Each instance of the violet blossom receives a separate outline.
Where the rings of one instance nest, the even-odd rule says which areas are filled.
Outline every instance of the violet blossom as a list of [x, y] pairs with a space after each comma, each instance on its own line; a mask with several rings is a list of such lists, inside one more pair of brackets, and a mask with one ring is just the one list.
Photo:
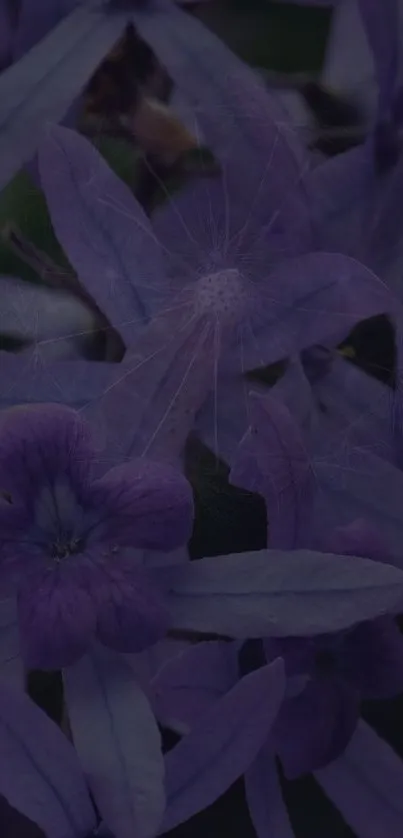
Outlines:
[[[281, 224], [272, 232], [270, 221], [263, 228], [252, 211], [248, 218], [236, 192], [227, 194], [226, 178], [189, 186], [156, 215], [152, 227], [125, 185], [116, 178], [89, 142], [73, 132], [53, 125], [39, 152], [41, 179], [56, 233], [81, 281], [129, 347], [125, 360], [116, 372], [116, 384], [93, 405], [93, 415], [103, 420], [110, 436], [113, 432], [112, 412], [121, 414], [118, 436], [108, 441], [120, 459], [152, 451], [155, 456], [180, 456], [196, 415], [209, 397], [207, 427], [216, 431], [216, 449], [221, 450], [216, 418], [221, 387], [229, 386], [234, 404], [227, 404], [228, 412], [239, 410], [246, 416], [242, 374], [253, 367], [268, 364], [323, 339], [337, 343], [359, 319], [384, 310], [396, 314], [400, 307], [372, 272], [341, 254], [309, 252], [302, 255], [293, 231]], [[68, 195], [78, 210], [72, 215], [65, 205]], [[91, 231], [91, 238], [83, 236], [83, 228]], [[117, 399], [126, 409], [117, 411]]]
[[191, 532], [193, 509], [191, 490], [185, 479], [169, 467], [138, 460], [111, 470], [98, 480], [91, 479], [91, 467], [95, 456], [86, 426], [70, 408], [50, 405], [15, 409], [4, 413], [1, 420], [0, 459], [1, 487], [1, 573], [3, 586], [17, 585], [18, 614], [23, 657], [31, 668], [58, 668], [71, 664], [85, 652], [94, 637], [120, 651], [141, 651], [165, 635], [169, 620], [164, 602], [148, 577], [147, 571], [127, 555], [125, 548], [151, 548], [167, 552], [185, 543]]

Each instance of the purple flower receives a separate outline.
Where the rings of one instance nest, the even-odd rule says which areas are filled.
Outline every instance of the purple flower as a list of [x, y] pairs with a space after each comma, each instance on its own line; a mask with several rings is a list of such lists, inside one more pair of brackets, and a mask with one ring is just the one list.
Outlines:
[[77, 413], [68, 408], [55, 405], [11, 409], [3, 413], [0, 426], [1, 544], [0, 578], [4, 585], [16, 590], [22, 650], [27, 665], [32, 668], [54, 669], [69, 665], [82, 656], [95, 637], [106, 645], [123, 652], [141, 651], [154, 643], [165, 634], [168, 618], [162, 597], [152, 585], [145, 568], [140, 566], [133, 551], [137, 548], [150, 548], [167, 552], [185, 543], [191, 533], [193, 510], [191, 489], [186, 480], [171, 468], [141, 459], [113, 468], [97, 481], [91, 477], [96, 459], [88, 428]]

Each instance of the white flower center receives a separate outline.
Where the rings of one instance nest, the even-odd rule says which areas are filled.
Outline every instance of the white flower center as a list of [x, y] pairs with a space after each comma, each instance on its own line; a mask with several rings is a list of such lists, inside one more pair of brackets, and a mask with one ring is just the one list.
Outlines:
[[198, 280], [195, 301], [197, 315], [212, 315], [219, 318], [223, 325], [236, 325], [244, 316], [249, 304], [249, 298], [244, 280], [237, 269], [227, 269], [205, 276]]
[[70, 486], [63, 480], [50, 487], [44, 487], [36, 499], [35, 508], [35, 528], [39, 539], [43, 544], [47, 553], [54, 561], [58, 562], [81, 551], [85, 545], [84, 515]]

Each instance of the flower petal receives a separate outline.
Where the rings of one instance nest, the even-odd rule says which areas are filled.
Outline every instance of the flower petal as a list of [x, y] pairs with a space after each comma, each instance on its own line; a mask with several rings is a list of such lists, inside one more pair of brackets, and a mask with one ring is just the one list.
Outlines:
[[0, 791], [14, 807], [40, 826], [49, 838], [75, 838], [89, 833], [96, 827], [96, 817], [75, 750], [60, 729], [22, 691], [12, 690], [3, 683], [0, 690], [0, 729], [2, 746], [0, 753]]
[[154, 838], [164, 812], [164, 764], [161, 749], [161, 738], [150, 707], [128, 666], [116, 654], [97, 648], [64, 674], [65, 696], [76, 749], [100, 814], [113, 834], [122, 838]]
[[66, 362], [61, 361], [47, 362], [35, 353], [31, 356], [27, 353], [16, 355], [3, 351], [0, 355], [0, 383], [1, 387], [0, 406], [4, 408], [24, 403], [61, 403], [79, 408], [100, 397], [111, 383], [111, 379], [116, 372], [113, 364], [83, 360]]
[[2, 74], [0, 81], [0, 98], [2, 102], [2, 134], [0, 148], [0, 190], [6, 185], [26, 162], [32, 159], [43, 136], [44, 125], [48, 122], [58, 122], [64, 117], [69, 107], [77, 98], [93, 73], [120, 36], [125, 25], [131, 18], [130, 11], [118, 11], [112, 16], [104, 9], [85, 6], [80, 5], [19, 61]]
[[320, 553], [306, 550], [290, 551], [261, 550], [254, 552], [207, 558], [175, 568], [167, 569], [165, 583], [173, 629], [214, 632], [235, 638], [305, 636], [337, 631], [388, 612], [399, 613], [402, 602], [403, 573], [397, 568], [365, 559]]
[[381, 10], [376, 0], [358, 0], [361, 17], [373, 55], [378, 83], [379, 94], [378, 117], [389, 117], [389, 110], [391, 106], [397, 78], [399, 51], [399, 5], [397, 0], [386, 0]]
[[345, 445], [352, 447], [357, 444], [391, 462], [395, 461], [394, 441], [392, 434], [392, 418], [395, 395], [390, 388], [365, 373], [357, 366], [344, 360], [335, 354], [327, 375], [314, 383], [313, 391], [316, 398], [326, 410], [327, 417], [340, 436], [344, 434]]
[[79, 588], [75, 580], [70, 578], [70, 573], [56, 570], [44, 571], [36, 576], [31, 575], [19, 591], [18, 600], [18, 611], [21, 642], [21, 652], [27, 668], [32, 669], [55, 670], [71, 665], [84, 654], [95, 632], [96, 620], [93, 602], [86, 590]]
[[14, 40], [13, 57], [16, 62], [27, 52], [46, 36], [64, 17], [72, 11], [77, 4], [77, 0], [41, 0], [39, 8], [33, 0], [21, 0], [18, 13], [18, 25]]
[[247, 805], [257, 838], [267, 838], [271, 836], [275, 838], [295, 838], [289, 819], [287, 810], [282, 798], [282, 794], [272, 744], [271, 742], [264, 745], [253, 763], [245, 774], [245, 786]]
[[392, 698], [403, 692], [403, 637], [394, 620], [386, 617], [381, 617], [374, 621], [364, 623], [354, 629], [349, 635], [344, 646], [341, 664], [345, 677], [360, 690], [363, 699], [375, 700]]
[[390, 838], [401, 838], [401, 829], [403, 813], [402, 787], [403, 783], [403, 764], [395, 753], [366, 723], [361, 721], [350, 744], [343, 755], [332, 764], [316, 773], [316, 777], [326, 794], [338, 808], [347, 824], [353, 829], [358, 838], [377, 838], [381, 835], [386, 835]]
[[97, 331], [97, 319], [94, 313], [89, 307], [69, 293], [51, 290], [45, 287], [22, 281], [14, 277], [0, 275], [0, 289], [2, 300], [2, 306], [0, 316], [0, 333], [10, 334], [20, 339], [35, 343], [36, 356], [52, 361], [76, 359], [83, 355], [91, 337]]
[[236, 684], [238, 677], [237, 645], [219, 642], [203, 642], [192, 646], [167, 662], [153, 679], [154, 709], [160, 722], [168, 727], [173, 725], [178, 731], [184, 725], [192, 728], [218, 699], [227, 693]]
[[231, 483], [263, 496], [267, 507], [269, 526], [269, 544], [274, 549], [292, 549], [307, 546], [312, 543], [312, 517], [315, 482], [310, 460], [298, 427], [286, 406], [271, 396], [262, 397], [251, 393], [250, 402], [250, 428], [240, 445], [235, 463], [230, 475]]
[[99, 513], [100, 524], [94, 536], [99, 541], [105, 541], [137, 548], [151, 548], [167, 552], [185, 543], [190, 537], [193, 524], [193, 499], [190, 485], [180, 472], [170, 466], [143, 459], [138, 459], [126, 464], [114, 467], [102, 478], [92, 484], [90, 503], [95, 512]]
[[88, 417], [98, 424], [103, 420], [105, 453], [109, 463], [119, 463], [137, 456], [145, 456], [165, 461], [176, 462], [182, 453], [188, 436], [193, 426], [195, 415], [204, 402], [214, 384], [214, 365], [217, 354], [215, 335], [215, 322], [206, 322], [200, 317], [195, 316], [192, 295], [185, 291], [170, 301], [170, 305], [151, 321], [121, 365], [115, 371], [114, 379], [101, 398], [97, 398], [87, 411]]
[[[302, 171], [307, 164], [306, 151], [295, 132], [290, 129], [287, 113], [252, 69], [248, 67], [220, 40], [197, 20], [178, 9], [162, 6], [150, 17], [135, 10], [132, 14], [140, 35], [148, 42], [166, 68], [179, 91], [183, 93], [195, 111], [208, 145], [218, 157], [224, 169], [226, 190], [229, 205], [237, 199], [245, 205], [245, 219], [252, 215], [260, 224], [267, 225], [284, 210], [285, 225], [292, 228], [294, 239], [297, 235], [305, 239], [310, 236], [310, 223], [305, 194], [300, 182]], [[245, 177], [240, 177], [245, 159], [249, 160]]]
[[[256, 234], [247, 216], [244, 203], [236, 199], [229, 202], [225, 183], [220, 179], [191, 182], [158, 211], [153, 218], [153, 228], [158, 241], [162, 244], [165, 251], [169, 275], [176, 289], [195, 283], [201, 276], [217, 272], [222, 269], [236, 267]], [[237, 237], [242, 233], [242, 247], [238, 256]]]
[[359, 693], [342, 680], [330, 677], [310, 680], [301, 694], [285, 701], [281, 709], [273, 730], [273, 742], [288, 779], [293, 779], [322, 767], [336, 759], [345, 749], [355, 730], [359, 713]]
[[[347, 336], [352, 327], [358, 322], [377, 314], [390, 313], [393, 317], [400, 309], [400, 303], [388, 290], [386, 286], [370, 269], [351, 257], [336, 253], [311, 252], [307, 255], [285, 260], [267, 277], [267, 303], [269, 307], [269, 317], [265, 327], [265, 341], [266, 363], [291, 355], [307, 347], [324, 341], [329, 335], [337, 343]], [[261, 340], [258, 332], [255, 339]]]
[[160, 591], [154, 586], [146, 571], [142, 568], [123, 564], [117, 561], [115, 565], [111, 563], [100, 570], [98, 583], [93, 594], [97, 604], [97, 636], [101, 643], [123, 653], [135, 653], [140, 652], [152, 646], [165, 636], [169, 623], [169, 614]]
[[387, 545], [378, 529], [365, 519], [357, 519], [347, 526], [339, 527], [333, 531], [326, 541], [326, 547], [331, 552], [345, 555], [366, 557], [376, 561], [390, 563], [390, 558]]
[[282, 661], [278, 660], [269, 666], [264, 667], [243, 678], [231, 691], [212, 706], [204, 715], [199, 725], [168, 753], [165, 759], [166, 770], [167, 807], [161, 831], [168, 831], [208, 806], [226, 791], [251, 764], [268, 736], [284, 695], [285, 680]]
[[126, 185], [118, 179], [92, 144], [84, 137], [69, 129], [54, 125], [48, 131], [39, 151], [39, 159], [41, 179], [56, 234], [78, 275], [95, 301], [129, 346], [137, 335], [137, 324], [147, 322], [158, 299], [158, 289], [164, 278], [161, 256], [146, 215]]
[[61, 480], [66, 481], [79, 496], [85, 490], [94, 453], [91, 446], [90, 429], [75, 411], [65, 406], [51, 404], [15, 407], [1, 413], [0, 422], [0, 480], [2, 488], [11, 498], [11, 505], [22, 501], [30, 508], [36, 500], [38, 491], [45, 487], [50, 489]]
[[6, 682], [12, 686], [22, 690], [25, 688], [25, 676], [23, 664], [20, 655], [20, 647], [18, 627], [18, 619], [16, 603], [14, 598], [0, 601], [0, 676], [2, 683]]

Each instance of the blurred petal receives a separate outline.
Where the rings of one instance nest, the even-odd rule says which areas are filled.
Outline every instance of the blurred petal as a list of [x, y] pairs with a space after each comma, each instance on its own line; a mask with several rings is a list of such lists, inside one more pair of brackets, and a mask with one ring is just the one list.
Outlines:
[[176, 629], [213, 632], [233, 638], [306, 636], [336, 631], [388, 612], [398, 613], [402, 604], [403, 574], [397, 568], [368, 560], [305, 550], [291, 551], [262, 550], [254, 552], [207, 558], [168, 570], [165, 581], [168, 607], [171, 613], [172, 627]]
[[217, 701], [203, 716], [199, 725], [165, 756], [166, 773], [167, 807], [161, 831], [169, 831], [215, 801], [244, 773], [253, 761], [268, 736], [279, 709], [284, 693], [285, 684], [283, 662], [279, 660], [268, 666], [264, 667], [243, 678], [227, 695]]
[[312, 542], [311, 533], [312, 504], [315, 487], [315, 482], [309, 457], [297, 425], [286, 407], [270, 396], [261, 397], [251, 393], [250, 404], [250, 417], [251, 427], [241, 443], [230, 476], [231, 483], [263, 496], [267, 506], [269, 525], [269, 542], [271, 547], [285, 550], [307, 546]]
[[103, 644], [121, 652], [134, 653], [143, 651], [164, 637], [169, 624], [169, 615], [162, 596], [158, 589], [154, 586], [143, 568], [120, 563], [111, 561], [110, 565], [100, 568], [98, 582], [93, 595], [97, 605], [97, 637]]
[[127, 186], [112, 171], [98, 152], [86, 138], [69, 129], [54, 125], [48, 131], [39, 153], [41, 181], [56, 234], [79, 278], [111, 323], [120, 333], [129, 347], [137, 333], [137, 325], [148, 321], [163, 278], [163, 267], [158, 245], [153, 237], [147, 217]]
[[273, 740], [276, 751], [279, 756], [287, 778], [293, 779], [327, 765], [343, 753], [354, 732], [359, 717], [359, 692], [342, 680], [329, 677], [310, 681], [301, 694], [285, 701], [281, 709], [273, 730]]
[[389, 745], [382, 741], [366, 723], [361, 721], [350, 744], [342, 756], [326, 768], [317, 772], [315, 776], [326, 794], [339, 810], [347, 824], [353, 829], [358, 838], [378, 838], [381, 834], [391, 838], [401, 838], [401, 829], [403, 813], [403, 799], [402, 795], [403, 773], [402, 762]]
[[39, 285], [21, 281], [13, 277], [0, 276], [0, 289], [2, 304], [0, 315], [0, 331], [37, 344], [37, 352], [42, 358], [50, 360], [63, 360], [77, 358], [84, 352], [86, 345], [96, 333], [97, 325], [94, 313], [78, 299], [69, 294], [50, 290]]
[[57, 670], [72, 664], [82, 656], [88, 647], [95, 632], [96, 620], [94, 605], [88, 591], [79, 588], [69, 577], [68, 571], [59, 573], [57, 569], [50, 572], [44, 571], [39, 575], [30, 575], [26, 584], [21, 587], [18, 598], [18, 612], [22, 655], [27, 669]]
[[125, 25], [131, 18], [130, 10], [116, 11], [111, 17], [103, 8], [79, 4], [62, 22], [20, 60], [2, 74], [0, 80], [0, 99], [2, 103], [2, 132], [0, 146], [0, 190], [7, 184], [25, 163], [32, 159], [43, 136], [44, 126], [47, 122], [59, 122], [79, 95], [98, 65], [119, 38]]
[[128, 666], [116, 655], [101, 649], [96, 649], [64, 674], [65, 697], [76, 749], [96, 804], [102, 817], [112, 833], [120, 838], [154, 838], [164, 812], [164, 764], [161, 749], [161, 738], [150, 707]]
[[24, 403], [61, 403], [79, 408], [100, 397], [109, 386], [115, 372], [114, 365], [108, 363], [84, 361], [71, 361], [47, 362], [36, 353], [28, 355], [0, 352], [0, 404], [2, 408]]
[[23, 501], [30, 509], [38, 499], [38, 492], [46, 487], [53, 490], [58, 482], [63, 478], [79, 496], [87, 487], [94, 452], [92, 452], [90, 429], [77, 412], [65, 406], [53, 404], [15, 407], [2, 412], [0, 419], [0, 480], [3, 491], [7, 491], [11, 497], [11, 505]]
[[94, 536], [96, 540], [105, 541], [111, 540], [117, 544], [138, 548], [151, 548], [167, 552], [187, 542], [192, 532], [194, 511], [192, 490], [190, 485], [180, 472], [170, 466], [143, 459], [139, 459], [114, 467], [104, 477], [92, 484], [91, 491], [91, 502], [93, 509], [99, 513], [100, 524]]
[[379, 91], [378, 117], [388, 116], [394, 94], [398, 67], [399, 39], [399, 5], [398, 0], [384, 0], [381, 10], [377, 0], [357, 0], [366, 33], [373, 55]]
[[168, 727], [174, 722], [193, 728], [214, 703], [234, 686], [238, 679], [238, 664], [236, 644], [217, 642], [203, 642], [192, 646], [167, 662], [159, 671], [153, 681], [154, 709], [160, 722]]
[[18, 61], [21, 57], [40, 41], [67, 15], [74, 9], [77, 4], [77, 0], [40, 0], [39, 6], [36, 0], [20, 0], [18, 18], [18, 25], [15, 36], [13, 54], [14, 61]]
[[96, 825], [96, 817], [75, 750], [56, 724], [47, 717], [22, 691], [12, 690], [2, 682], [0, 693], [0, 728], [2, 745], [0, 755], [0, 793], [6, 797], [10, 804], [40, 826], [49, 838], [74, 838], [91, 833]]
[[20, 653], [20, 644], [19, 640], [17, 608], [15, 598], [0, 600], [0, 678], [11, 686], [24, 690], [25, 688], [25, 676], [24, 669]]
[[392, 698], [403, 692], [403, 636], [393, 619], [382, 617], [374, 621], [357, 626], [349, 635], [344, 647], [341, 664], [343, 672], [346, 678], [359, 689], [363, 699], [375, 700]]
[[245, 784], [246, 798], [250, 816], [256, 833], [257, 838], [294, 838], [294, 833], [290, 823], [286, 806], [283, 800], [272, 744], [267, 743], [261, 750], [253, 763], [245, 774]]

